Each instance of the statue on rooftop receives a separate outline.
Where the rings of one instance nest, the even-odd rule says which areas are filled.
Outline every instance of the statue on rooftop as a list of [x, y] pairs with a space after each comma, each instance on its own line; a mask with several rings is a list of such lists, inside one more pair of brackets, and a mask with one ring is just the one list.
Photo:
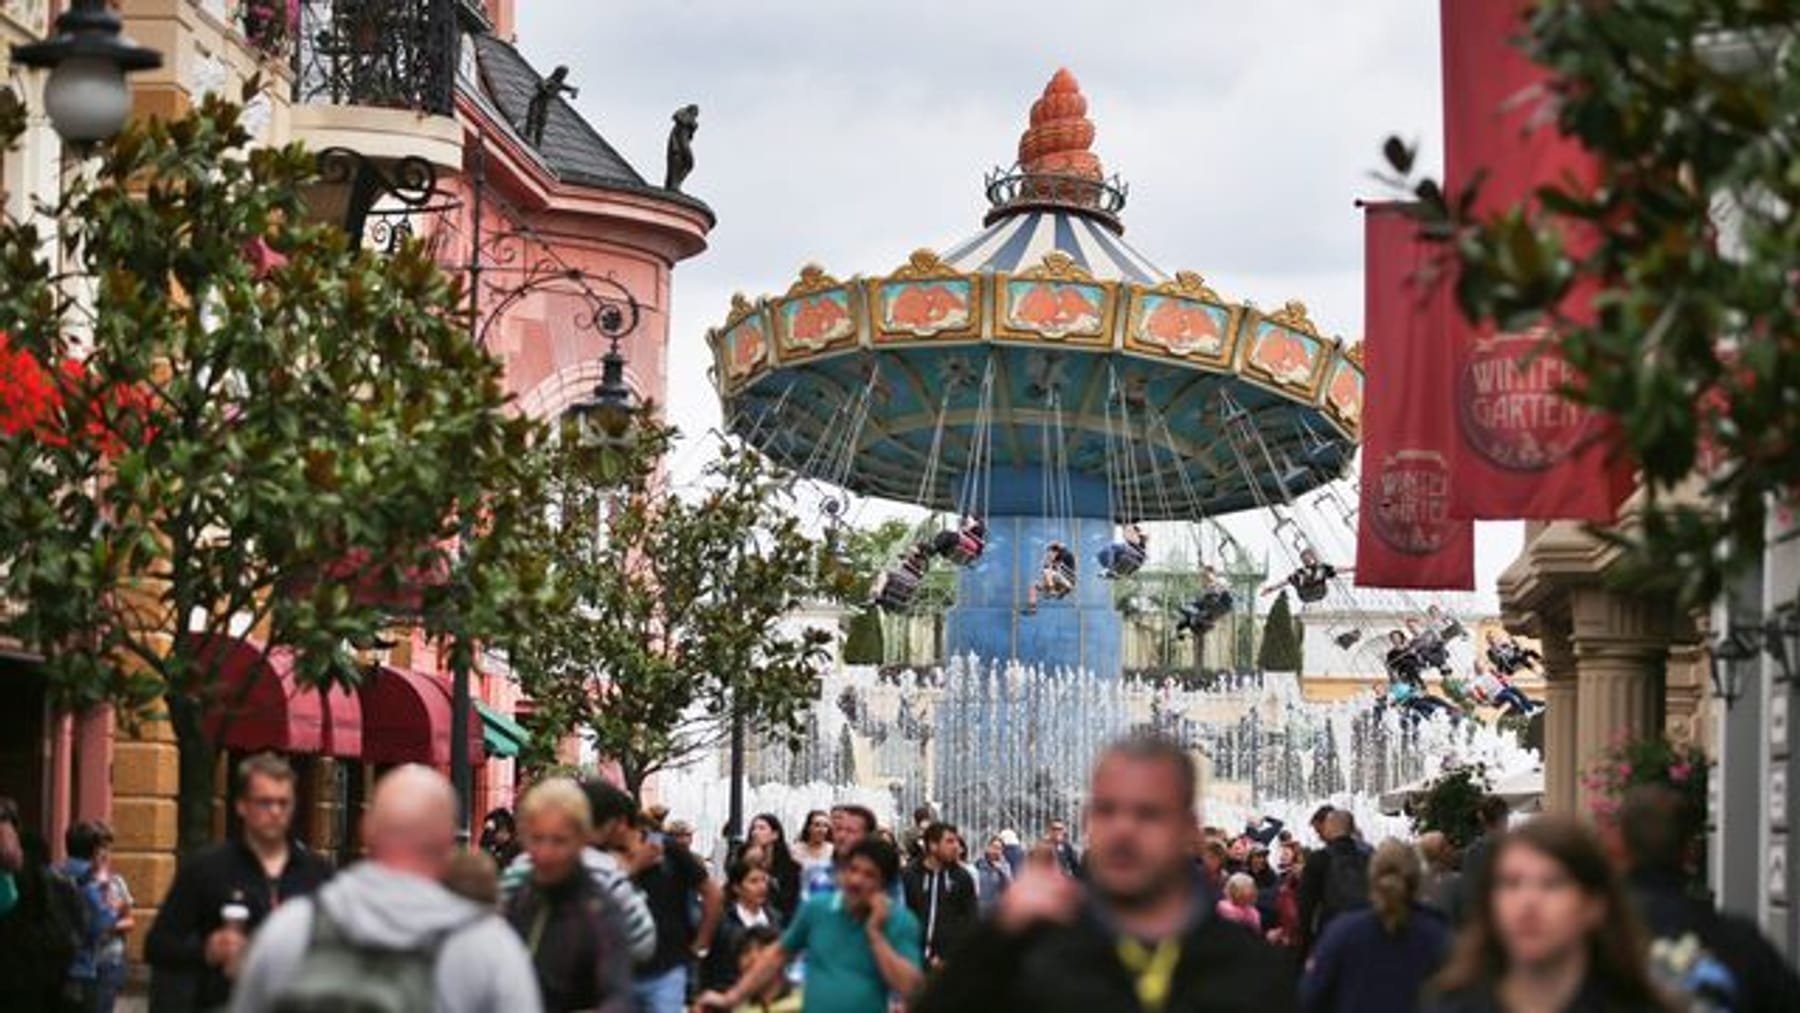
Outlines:
[[535, 146], [542, 146], [551, 101], [565, 94], [571, 98], [578, 97], [578, 89], [565, 83], [570, 69], [566, 66], [557, 66], [549, 76], [540, 80], [528, 105], [524, 132], [526, 140]]
[[679, 108], [673, 115], [673, 123], [668, 140], [666, 173], [664, 186], [667, 190], [679, 192], [683, 183], [696, 164], [691, 143], [698, 127], [699, 107], [693, 103]]

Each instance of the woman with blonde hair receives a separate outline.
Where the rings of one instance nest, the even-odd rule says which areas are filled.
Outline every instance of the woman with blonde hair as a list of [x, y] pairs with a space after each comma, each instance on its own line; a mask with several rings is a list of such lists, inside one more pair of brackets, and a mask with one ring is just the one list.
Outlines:
[[603, 1013], [627, 1013], [633, 1007], [631, 964], [620, 917], [610, 898], [584, 869], [581, 856], [592, 826], [592, 813], [586, 793], [571, 779], [554, 778], [537, 783], [525, 796], [518, 810], [523, 845], [531, 860], [530, 882], [509, 897], [501, 914], [518, 933], [531, 956], [546, 1013], [581, 1010]]
[[1443, 962], [1450, 946], [1450, 933], [1441, 916], [1417, 903], [1422, 872], [1415, 848], [1390, 838], [1378, 847], [1367, 870], [1371, 908], [1341, 915], [1330, 923], [1314, 951], [1301, 983], [1301, 1005], [1308, 1011], [1405, 1011], [1421, 1009], [1421, 990]]

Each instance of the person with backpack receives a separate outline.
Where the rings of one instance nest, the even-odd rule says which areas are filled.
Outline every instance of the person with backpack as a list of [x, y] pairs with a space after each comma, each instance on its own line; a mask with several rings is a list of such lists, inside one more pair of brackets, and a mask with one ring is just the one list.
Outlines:
[[1335, 808], [1324, 819], [1322, 829], [1326, 845], [1306, 862], [1299, 890], [1300, 918], [1304, 951], [1310, 952], [1333, 918], [1350, 911], [1369, 907], [1368, 868], [1369, 854], [1354, 837], [1352, 815], [1347, 811]]
[[65, 1000], [72, 1009], [91, 1011], [98, 1007], [101, 982], [101, 957], [107, 941], [113, 936], [117, 915], [107, 899], [104, 886], [100, 880], [98, 862], [106, 841], [105, 831], [94, 822], [80, 821], [69, 826], [65, 834], [65, 849], [69, 857], [55, 870], [79, 891], [82, 907], [82, 917], [78, 945], [67, 967], [64, 991]]
[[491, 909], [453, 894], [440, 883], [457, 851], [457, 797], [447, 779], [427, 767], [407, 764], [379, 781], [361, 827], [367, 857], [312, 896], [284, 904], [263, 924], [245, 958], [230, 1007], [233, 1013], [314, 1013], [318, 1011], [381, 1010], [396, 1013], [538, 1013], [542, 1007], [532, 962], [517, 935]]
[[524, 847], [532, 859], [531, 880], [509, 896], [501, 914], [524, 941], [531, 958], [547, 1013], [594, 1010], [603, 1013], [628, 1013], [633, 1007], [631, 961], [626, 949], [620, 916], [608, 895], [583, 868], [581, 856], [591, 829], [591, 810], [581, 789], [572, 779], [554, 778], [535, 784], [520, 805]]
[[0, 865], [12, 874], [16, 896], [10, 908], [0, 915], [0, 1009], [12, 1013], [63, 1013], [71, 1008], [64, 996], [66, 973], [86, 933], [85, 912], [78, 888], [50, 865], [47, 843], [38, 834], [21, 826], [16, 806], [8, 799], [0, 799]]
[[237, 767], [234, 806], [243, 828], [241, 836], [203, 849], [182, 863], [146, 938], [146, 957], [153, 968], [150, 1013], [183, 1013], [221, 1009], [229, 1002], [234, 978], [247, 945], [264, 920], [284, 904], [317, 891], [332, 875], [332, 867], [290, 836], [295, 809], [295, 773], [287, 761], [271, 752], [246, 757]]

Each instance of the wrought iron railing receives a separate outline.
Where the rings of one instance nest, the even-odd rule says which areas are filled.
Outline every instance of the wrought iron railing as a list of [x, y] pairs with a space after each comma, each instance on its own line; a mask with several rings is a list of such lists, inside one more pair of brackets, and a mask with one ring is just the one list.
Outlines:
[[1086, 211], [1114, 222], [1125, 205], [1128, 194], [1128, 186], [1116, 176], [1107, 179], [1032, 171], [1016, 166], [1009, 169], [995, 169], [985, 179], [986, 192], [992, 209], [988, 216], [989, 223], [1014, 209], [1026, 207], [1059, 207]]
[[398, 108], [448, 116], [452, 113], [459, 45], [456, 0], [301, 0], [298, 38], [294, 53], [296, 102]]

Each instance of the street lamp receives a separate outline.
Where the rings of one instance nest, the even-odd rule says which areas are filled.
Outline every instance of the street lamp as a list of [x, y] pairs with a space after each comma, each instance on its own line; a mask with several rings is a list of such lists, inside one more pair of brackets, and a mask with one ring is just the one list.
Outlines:
[[602, 360], [602, 378], [589, 397], [570, 406], [569, 413], [576, 426], [578, 438], [584, 447], [618, 447], [625, 442], [638, 409], [635, 395], [624, 379], [625, 359], [619, 349], [619, 335], [611, 336], [610, 348]]
[[1713, 642], [1709, 654], [1714, 698], [1723, 700], [1729, 710], [1742, 695], [1742, 671], [1740, 666], [1755, 659], [1762, 649], [1760, 628], [1732, 625]]
[[158, 51], [138, 45], [122, 33], [122, 22], [106, 5], [105, 0], [76, 0], [71, 7], [57, 18], [54, 35], [45, 41], [12, 47], [12, 61], [23, 66], [51, 71], [44, 95], [46, 110], [58, 135], [67, 142], [81, 147], [116, 135], [129, 113], [131, 101], [124, 75], [161, 66], [162, 56]]

